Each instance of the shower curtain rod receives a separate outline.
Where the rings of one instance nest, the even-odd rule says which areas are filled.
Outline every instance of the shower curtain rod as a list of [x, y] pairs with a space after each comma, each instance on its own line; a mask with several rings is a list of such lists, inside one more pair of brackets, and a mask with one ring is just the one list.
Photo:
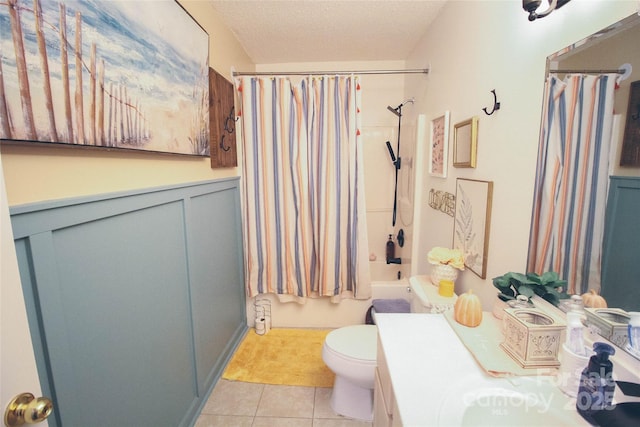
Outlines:
[[390, 70], [368, 70], [346, 71], [296, 71], [280, 72], [276, 71], [270, 72], [233, 72], [233, 76], [263, 76], [286, 75], [299, 75], [303, 76], [310, 75], [338, 75], [361, 74], [428, 74], [430, 69], [426, 68], [424, 69], [412, 69]]

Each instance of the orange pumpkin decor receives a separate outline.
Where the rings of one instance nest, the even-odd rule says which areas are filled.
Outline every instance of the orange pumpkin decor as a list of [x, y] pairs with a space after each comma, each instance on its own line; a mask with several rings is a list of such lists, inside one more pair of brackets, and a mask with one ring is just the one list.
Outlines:
[[592, 308], [607, 308], [607, 304], [606, 300], [593, 289], [588, 292], [583, 294], [582, 299], [585, 307]]
[[483, 314], [480, 300], [477, 295], [473, 294], [472, 289], [467, 292], [459, 296], [454, 305], [454, 319], [461, 324], [470, 327], [476, 327], [481, 323]]

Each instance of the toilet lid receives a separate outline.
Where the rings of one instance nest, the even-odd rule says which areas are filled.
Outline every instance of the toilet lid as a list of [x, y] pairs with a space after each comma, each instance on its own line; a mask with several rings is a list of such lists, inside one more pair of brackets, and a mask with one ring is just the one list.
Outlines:
[[325, 344], [334, 351], [349, 357], [356, 359], [374, 361], [376, 360], [377, 338], [377, 327], [374, 325], [354, 325], [340, 328], [332, 331], [325, 337]]

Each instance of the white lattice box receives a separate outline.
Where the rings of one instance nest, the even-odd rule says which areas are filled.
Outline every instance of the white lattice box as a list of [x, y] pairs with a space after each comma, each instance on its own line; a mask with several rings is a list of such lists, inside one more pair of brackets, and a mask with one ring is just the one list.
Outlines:
[[629, 314], [624, 310], [616, 308], [585, 308], [588, 326], [597, 328], [597, 332], [603, 337], [609, 340], [618, 346], [624, 348], [627, 342], [628, 336], [628, 325], [630, 318]]
[[536, 308], [518, 309], [507, 308], [503, 319], [505, 326], [505, 341], [500, 345], [510, 356], [524, 368], [554, 367], [559, 366], [558, 355], [561, 344], [562, 335], [566, 325], [561, 319], [553, 317]]

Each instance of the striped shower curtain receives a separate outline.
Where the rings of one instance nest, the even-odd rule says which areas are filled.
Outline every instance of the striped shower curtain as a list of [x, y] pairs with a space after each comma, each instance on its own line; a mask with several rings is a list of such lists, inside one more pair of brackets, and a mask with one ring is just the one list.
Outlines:
[[600, 289], [601, 253], [608, 182], [608, 165], [612, 134], [614, 93], [617, 75], [613, 74], [597, 75], [569, 75], [563, 80], [551, 75], [546, 83], [535, 186], [527, 271], [540, 274], [546, 271], [554, 271], [568, 281], [568, 294], [581, 294], [588, 289]]
[[240, 77], [234, 82], [239, 95], [243, 151], [243, 197], [245, 256], [247, 275], [247, 294], [251, 297], [266, 293], [277, 294], [281, 301], [304, 302], [307, 297], [330, 297], [334, 303], [346, 298], [367, 299], [370, 295], [370, 281], [368, 261], [363, 181], [362, 144], [360, 133], [360, 96], [358, 76], [323, 76], [305, 78], [296, 83], [285, 77]]

